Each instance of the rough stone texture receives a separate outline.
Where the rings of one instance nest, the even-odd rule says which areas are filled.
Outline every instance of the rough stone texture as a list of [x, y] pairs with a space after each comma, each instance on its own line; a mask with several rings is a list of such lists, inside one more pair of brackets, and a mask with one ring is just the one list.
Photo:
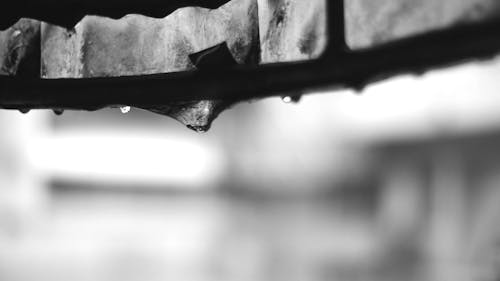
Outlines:
[[475, 21], [498, 15], [500, 14], [500, 2], [496, 0], [469, 0], [465, 1], [455, 0], [349, 0], [345, 1], [346, 17], [346, 37], [348, 45], [353, 49], [368, 47], [396, 39], [429, 31], [447, 27], [458, 23]]
[[327, 42], [327, 27], [326, 0], [258, 0], [259, 8], [259, 24], [261, 44], [261, 59], [262, 63], [271, 63], [307, 60], [319, 57], [325, 49]]
[[180, 9], [163, 19], [150, 18], [138, 15], [130, 15], [118, 20], [92, 16], [85, 17], [72, 32], [59, 27], [43, 24], [42, 56], [43, 78], [67, 78], [121, 76], [171, 72], [190, 70], [194, 67], [187, 56], [226, 41], [232, 54], [239, 63], [246, 63], [254, 44], [258, 44], [258, 23], [256, 3], [254, 0], [235, 0], [216, 10], [192, 7]]
[[[130, 15], [118, 20], [92, 16], [86, 17], [72, 31], [43, 23], [42, 32], [42, 77], [50, 79], [55, 78], [67, 78], [100, 77], [138, 75], [192, 70], [196, 68], [189, 59], [189, 55], [214, 46], [226, 42], [233, 57], [240, 64], [259, 64], [259, 45], [257, 4], [256, 0], [234, 0], [216, 10], [212, 10], [196, 7], [182, 8], [163, 19], [157, 19], [136, 15]], [[171, 116], [197, 131], [204, 131], [209, 128], [212, 121], [223, 109], [230, 105], [226, 102], [212, 101], [198, 101], [172, 105], [162, 105], [148, 110]]]
[[0, 32], [0, 75], [22, 76], [35, 77], [39, 77], [40, 61], [40, 23], [37, 21], [26, 19], [21, 19], [14, 25], [12, 27]]

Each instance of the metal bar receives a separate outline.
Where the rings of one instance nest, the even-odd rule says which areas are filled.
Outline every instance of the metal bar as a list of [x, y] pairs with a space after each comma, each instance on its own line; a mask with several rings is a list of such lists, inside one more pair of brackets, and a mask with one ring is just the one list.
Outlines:
[[328, 47], [324, 54], [324, 57], [332, 57], [329, 59], [334, 59], [334, 57], [342, 56], [347, 51], [346, 34], [346, 22], [345, 13], [344, 0], [334, 0], [327, 3], [329, 11], [328, 12], [328, 28], [329, 38]]

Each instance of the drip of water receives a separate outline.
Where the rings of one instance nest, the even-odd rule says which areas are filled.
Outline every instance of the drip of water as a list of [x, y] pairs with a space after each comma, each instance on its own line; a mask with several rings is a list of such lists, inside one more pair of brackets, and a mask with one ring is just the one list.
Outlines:
[[296, 103], [300, 102], [300, 101], [302, 97], [302, 95], [298, 94], [300, 95], [287, 96], [283, 96], [282, 99], [283, 102], [288, 104], [289, 103]]
[[58, 116], [62, 115], [64, 112], [64, 110], [62, 109], [53, 109], [54, 114], [56, 114]]
[[208, 131], [210, 127], [211, 126], [205, 125], [207, 126], [199, 126], [187, 125], [187, 129], [188, 128], [198, 133], [204, 133], [208, 132]]
[[126, 114], [130, 112], [131, 111], [131, 107], [129, 106], [122, 106], [124, 107], [120, 107], [121, 113]]

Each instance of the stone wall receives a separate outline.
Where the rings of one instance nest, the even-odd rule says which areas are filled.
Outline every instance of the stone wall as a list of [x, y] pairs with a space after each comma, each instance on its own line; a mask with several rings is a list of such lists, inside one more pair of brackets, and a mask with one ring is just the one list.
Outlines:
[[252, 45], [259, 44], [257, 4], [254, 0], [235, 0], [215, 10], [193, 7], [180, 9], [163, 19], [158, 19], [135, 15], [130, 15], [118, 20], [92, 16], [86, 17], [71, 31], [44, 23], [42, 30], [42, 78], [95, 77], [138, 75], [193, 70], [194, 66], [189, 59], [188, 55], [204, 50], [223, 42], [227, 42], [229, 49], [238, 63], [244, 63], [250, 60]]

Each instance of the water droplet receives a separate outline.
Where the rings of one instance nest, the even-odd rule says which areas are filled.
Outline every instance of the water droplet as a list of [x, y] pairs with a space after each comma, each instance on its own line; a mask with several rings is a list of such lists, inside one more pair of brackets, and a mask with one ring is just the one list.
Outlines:
[[205, 126], [201, 126], [187, 125], [187, 129], [188, 128], [198, 133], [204, 133], [208, 132], [208, 131], [210, 128], [210, 126], [206, 125]]
[[352, 85], [351, 86], [354, 91], [354, 92], [356, 95], [360, 95], [364, 92], [366, 85], [366, 84], [359, 82], [355, 82], [357, 83], [352, 83]]
[[122, 106], [124, 107], [120, 107], [121, 112], [124, 114], [126, 114], [130, 112], [131, 111], [131, 107], [129, 106]]
[[300, 101], [302, 97], [302, 95], [296, 95], [292, 96], [286, 96], [282, 97], [282, 101], [285, 103], [296, 103], [300, 102]]
[[63, 114], [64, 112], [64, 110], [62, 109], [53, 109], [54, 114], [58, 115], [59, 116]]
[[30, 109], [22, 108], [24, 109], [19, 109], [20, 112], [24, 114], [26, 114], [30, 112]]
[[291, 103], [292, 101], [292, 97], [290, 96], [284, 96], [286, 97], [282, 97], [282, 101], [285, 103]]

